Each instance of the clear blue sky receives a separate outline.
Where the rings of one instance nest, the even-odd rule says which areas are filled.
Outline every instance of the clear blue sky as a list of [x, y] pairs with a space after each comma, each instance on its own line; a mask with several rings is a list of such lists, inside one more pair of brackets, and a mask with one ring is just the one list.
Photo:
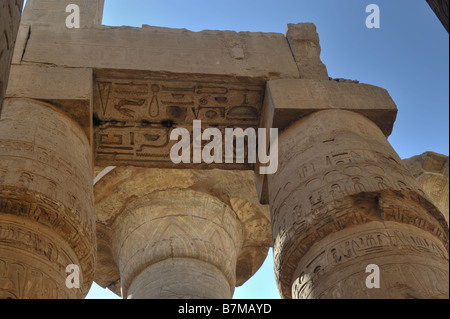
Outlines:
[[[226, 0], [106, 0], [103, 24], [114, 26], [126, 25], [139, 27], [143, 24], [175, 28], [184, 28], [194, 31], [207, 29], [214, 30], [256, 31], [285, 33], [287, 23], [312, 22], [316, 24], [321, 41], [323, 62], [327, 65], [330, 77], [352, 79], [386, 88], [398, 106], [399, 114], [390, 142], [403, 159], [429, 151], [449, 155], [449, 36], [437, 18], [424, 0]], [[235, 298], [279, 298], [274, 278], [272, 252], [261, 269], [244, 287], [236, 289]], [[366, 29], [365, 22], [367, 15], [364, 8], [371, 3], [379, 5], [381, 12], [381, 29]], [[114, 295], [94, 286], [87, 298], [110, 298]]]

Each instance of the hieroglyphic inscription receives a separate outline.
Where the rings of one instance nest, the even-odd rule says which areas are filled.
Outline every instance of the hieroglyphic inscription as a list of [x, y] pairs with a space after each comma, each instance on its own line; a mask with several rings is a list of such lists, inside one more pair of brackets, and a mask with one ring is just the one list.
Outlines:
[[203, 129], [210, 127], [219, 128], [223, 133], [226, 128], [257, 128], [264, 95], [264, 85], [240, 83], [208, 83], [192, 81], [142, 80], [131, 81], [98, 78], [96, 82], [94, 96], [94, 110], [98, 122], [95, 131], [95, 140], [96, 160], [115, 165], [126, 164], [136, 164], [144, 166], [149, 163], [166, 163], [171, 165], [170, 150], [177, 141], [170, 141], [170, 134], [173, 129], [181, 127], [185, 128], [192, 133], [192, 125], [194, 120], [202, 120]]
[[31, 252], [54, 264], [58, 265], [60, 271], [64, 272], [67, 265], [77, 263], [64, 248], [59, 247], [60, 243], [51, 238], [43, 232], [39, 233], [33, 228], [28, 227], [15, 222], [5, 220], [0, 222], [0, 244], [3, 246], [8, 246], [13, 248]]
[[[66, 268], [69, 264], [78, 263], [77, 258], [73, 254], [70, 247], [62, 241], [60, 237], [52, 237], [51, 234], [46, 234], [46, 228], [34, 226], [30, 227], [26, 224], [8, 219], [10, 218], [18, 220], [17, 218], [3, 215], [0, 225], [0, 250], [2, 250], [2, 255], [0, 258], [0, 298], [67, 298], [69, 293], [79, 298], [80, 291], [67, 291], [65, 286]], [[13, 262], [8, 262], [4, 256], [16, 256]], [[38, 264], [45, 265], [44, 267], [33, 268]]]
[[[56, 152], [48, 148], [44, 148], [31, 142], [11, 140], [1, 140], [0, 143], [2, 150], [0, 166], [0, 177], [1, 185], [15, 185], [33, 190], [38, 189], [48, 197], [62, 202], [67, 204], [68, 208], [72, 211], [71, 215], [76, 222], [81, 224], [84, 229], [93, 229], [93, 218], [82, 212], [88, 211], [93, 199], [82, 195], [83, 188], [85, 187], [88, 171], [78, 175], [75, 172], [79, 171], [78, 163], [72, 163]], [[44, 176], [42, 170], [34, 169], [24, 170], [19, 167], [27, 167], [27, 162], [32, 162], [32, 168], [45, 166], [47, 169]], [[61, 186], [69, 180], [75, 187], [72, 191]], [[89, 240], [93, 240], [92, 234], [87, 234]]]
[[[55, 274], [45, 274], [43, 271], [26, 264], [2, 257], [0, 260], [0, 299], [61, 299], [76, 298], [77, 292], [74, 290], [70, 291], [62, 287], [57, 281]], [[60, 276], [59, 281], [64, 282], [64, 278]]]
[[[92, 233], [86, 230], [81, 223], [79, 217], [71, 210], [58, 203], [43, 196], [35, 196], [38, 195], [20, 189], [9, 187], [3, 187], [0, 191], [0, 213], [22, 217], [26, 217], [54, 230], [69, 243], [77, 257], [83, 267], [83, 275], [89, 278], [92, 274], [94, 270], [94, 264], [92, 248], [90, 242], [96, 240], [92, 238]], [[40, 254], [50, 254], [50, 259], [52, 256], [48, 250], [42, 252], [38, 249], [35, 253]], [[8, 233], [3, 230], [3, 234], [10, 234], [11, 228]], [[51, 250], [51, 246], [46, 248]], [[20, 244], [20, 241], [14, 244]]]
[[[448, 265], [448, 253], [443, 245], [424, 232], [418, 233], [406, 229], [371, 229], [342, 237], [344, 237], [330, 242], [322, 249], [318, 250], [313, 254], [307, 254], [298, 267], [292, 287], [293, 298], [309, 299], [308, 298], [341, 298], [345, 296], [366, 296], [372, 298], [391, 298], [408, 297], [402, 295], [404, 292], [388, 288], [405, 282], [405, 288], [411, 283], [410, 278], [402, 278], [408, 274], [404, 271], [404, 267], [413, 266], [414, 269], [417, 266], [424, 267], [420, 271], [416, 269], [414, 277], [417, 279], [414, 283], [418, 285], [419, 289], [409, 293], [417, 294], [419, 292], [422, 294], [414, 297], [429, 298], [436, 297], [436, 291], [427, 291], [430, 285], [437, 285], [439, 289], [437, 289], [439, 297], [448, 294], [448, 272], [445, 274], [446, 261]], [[351, 261], [356, 259], [361, 261], [358, 264], [374, 262], [382, 268], [383, 276], [382, 288], [380, 295], [373, 295], [373, 293], [377, 294], [376, 289], [372, 292], [365, 287], [365, 267], [361, 266], [360, 269], [355, 269], [353, 271], [346, 271], [351, 267]], [[394, 253], [397, 256], [397, 262], [395, 263], [399, 268], [397, 273], [390, 273], [388, 269], [392, 266], [386, 263], [386, 257]], [[411, 263], [414, 258], [421, 259], [417, 257], [420, 254], [422, 256], [428, 255], [428, 261], [435, 260], [432, 264], [435, 266], [431, 267], [422, 264], [414, 266]], [[337, 273], [341, 279], [337, 283], [325, 279], [330, 276], [336, 276]], [[440, 277], [440, 283], [425, 279]], [[447, 288], [445, 289], [445, 283], [447, 283]], [[346, 288], [344, 284], [349, 284]], [[346, 280], [352, 281], [345, 283]], [[348, 291], [339, 291], [343, 289]]]

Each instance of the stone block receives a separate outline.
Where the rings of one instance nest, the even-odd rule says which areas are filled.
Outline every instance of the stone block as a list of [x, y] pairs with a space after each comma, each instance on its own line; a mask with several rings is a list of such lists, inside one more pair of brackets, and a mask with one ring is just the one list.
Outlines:
[[299, 70], [300, 78], [305, 79], [313, 79], [328, 80], [328, 74], [326, 66], [322, 62], [320, 58], [321, 50], [319, 38], [315, 25], [311, 23], [303, 23], [299, 24], [288, 24], [287, 28], [286, 37], [288, 41]]
[[6, 90], [14, 48], [17, 34], [19, 27], [23, 2], [23, 0], [3, 0], [0, 5], [0, 114], [1, 116], [2, 105]]
[[311, 80], [287, 80], [277, 80], [268, 82], [267, 87], [267, 95], [263, 111], [269, 114], [273, 114], [272, 119], [266, 119], [272, 121], [269, 127], [282, 129], [288, 126], [292, 122], [311, 113], [322, 110], [337, 109], [353, 111], [364, 115], [377, 124], [387, 137], [391, 134], [397, 113], [397, 108], [387, 90], [372, 85], [343, 82]]
[[283, 78], [298, 78], [298, 70], [287, 41], [283, 34], [222, 31], [211, 31], [193, 32], [185, 30], [154, 27], [147, 27], [140, 28], [99, 26], [87, 29], [77, 29], [55, 28], [49, 24], [33, 24], [22, 62], [49, 64], [67, 67], [84, 67], [100, 69], [114, 69], [213, 75], [223, 75], [259, 78], [263, 80]]
[[71, 68], [53, 67], [34, 65], [12, 65], [11, 72], [6, 97], [17, 97], [52, 100], [56, 99], [67, 100], [90, 100], [92, 95], [92, 85], [93, 80], [92, 69], [82, 68]]

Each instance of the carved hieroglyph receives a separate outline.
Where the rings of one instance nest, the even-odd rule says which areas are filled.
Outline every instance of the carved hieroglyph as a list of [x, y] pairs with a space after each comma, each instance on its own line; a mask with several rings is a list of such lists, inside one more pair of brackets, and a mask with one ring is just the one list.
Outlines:
[[[81, 298], [86, 295], [93, 280], [96, 262], [95, 225], [93, 206], [92, 167], [92, 152], [88, 141], [83, 131], [77, 124], [50, 105], [27, 99], [6, 99], [0, 124], [0, 298]], [[81, 289], [66, 289], [66, 267], [72, 264], [78, 265], [80, 269]]]
[[449, 157], [444, 155], [431, 152], [427, 152], [423, 154], [402, 161], [407, 167], [419, 183], [428, 196], [432, 199], [434, 204], [440, 209], [446, 219], [447, 223], [449, 222]]
[[[448, 229], [444, 218], [405, 167], [376, 124], [359, 114], [342, 110], [319, 111], [299, 120], [280, 135], [280, 166], [276, 175], [268, 176], [273, 235], [275, 270], [281, 294], [287, 298], [448, 298]], [[366, 289], [366, 266], [376, 263], [380, 268], [383, 284], [380, 289]]]
[[0, 115], [1, 117], [2, 104], [6, 91], [9, 75], [10, 67], [15, 45], [16, 37], [19, 27], [23, 2], [23, 0], [3, 0], [0, 4]]
[[267, 254], [271, 239], [268, 207], [258, 203], [251, 172], [213, 170], [209, 171], [175, 170], [118, 167], [110, 172], [95, 184], [99, 261], [95, 281], [104, 287], [108, 287], [119, 295], [121, 287], [123, 298], [231, 298], [235, 287], [243, 284], [260, 268]]

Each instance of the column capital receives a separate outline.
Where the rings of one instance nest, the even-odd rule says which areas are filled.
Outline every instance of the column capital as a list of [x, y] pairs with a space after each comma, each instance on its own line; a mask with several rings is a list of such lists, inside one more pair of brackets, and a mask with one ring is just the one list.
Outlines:
[[[120, 287], [125, 285], [126, 290], [130, 283], [119, 282], [120, 274], [117, 258], [117, 237], [124, 232], [124, 219], [133, 222], [142, 215], [139, 211], [147, 211], [167, 218], [180, 215], [181, 219], [172, 222], [181, 225], [189, 221], [200, 220], [204, 214], [223, 215], [222, 219], [214, 223], [214, 218], [204, 218], [206, 224], [212, 222], [223, 228], [232, 241], [236, 242], [237, 252], [236, 265], [228, 279], [234, 285], [239, 286], [246, 282], [260, 267], [264, 261], [271, 243], [269, 208], [260, 204], [254, 191], [254, 184], [251, 171], [226, 171], [216, 170], [206, 171], [125, 167], [117, 167], [101, 178], [94, 186], [98, 232], [98, 263], [95, 281], [100, 285], [120, 295]], [[194, 256], [184, 256], [182, 252], [177, 250], [180, 245], [173, 243], [172, 251], [165, 257], [162, 251], [148, 253], [152, 260], [146, 260], [142, 270], [153, 263], [169, 258], [195, 258], [222, 267], [221, 263], [200, 254], [198, 258]], [[189, 242], [193, 243], [192, 253], [196, 254], [195, 250], [196, 234]], [[154, 223], [154, 215], [148, 223]], [[165, 214], [163, 207], [170, 209]], [[223, 264], [229, 264], [226, 260]]]
[[[293, 123], [315, 112], [327, 110], [346, 110], [361, 114], [376, 124], [387, 138], [391, 134], [397, 115], [397, 107], [387, 90], [372, 85], [330, 80], [325, 81], [314, 79], [282, 79], [267, 81], [265, 96], [260, 121], [260, 128], [277, 128], [280, 132], [287, 128]], [[267, 189], [267, 176], [258, 175], [258, 165], [256, 165], [255, 173], [257, 189], [260, 201], [264, 204], [268, 204]]]

